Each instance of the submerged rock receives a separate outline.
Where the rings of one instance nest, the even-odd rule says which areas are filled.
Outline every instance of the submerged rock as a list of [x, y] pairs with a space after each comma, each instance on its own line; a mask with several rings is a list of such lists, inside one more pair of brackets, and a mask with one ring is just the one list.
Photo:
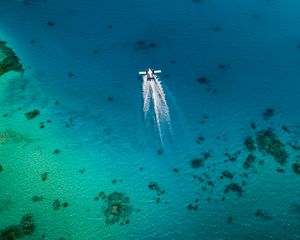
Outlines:
[[114, 192], [107, 196], [108, 197], [104, 200], [106, 201], [106, 205], [104, 209], [104, 213], [106, 221], [105, 221], [107, 225], [111, 225], [116, 223], [120, 223], [121, 225], [129, 223], [129, 219], [128, 219], [132, 212], [132, 208], [129, 202], [129, 197], [125, 196], [125, 194], [117, 192]]
[[281, 164], [285, 164], [287, 161], [288, 155], [285, 150], [284, 145], [279, 139], [273, 132], [271, 129], [267, 129], [269, 130], [261, 131], [257, 132], [257, 144], [259, 148], [261, 151], [266, 153], [272, 155], [277, 162]]
[[24, 71], [23, 67], [18, 58], [12, 49], [6, 46], [6, 42], [0, 40], [0, 77], [4, 74], [10, 71], [15, 71], [23, 73]]

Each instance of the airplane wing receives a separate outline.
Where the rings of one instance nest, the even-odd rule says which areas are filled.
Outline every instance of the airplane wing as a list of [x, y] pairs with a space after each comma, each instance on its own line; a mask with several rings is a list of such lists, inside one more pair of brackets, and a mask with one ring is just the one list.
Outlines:
[[147, 73], [144, 71], [139, 72], [140, 75], [145, 75]]

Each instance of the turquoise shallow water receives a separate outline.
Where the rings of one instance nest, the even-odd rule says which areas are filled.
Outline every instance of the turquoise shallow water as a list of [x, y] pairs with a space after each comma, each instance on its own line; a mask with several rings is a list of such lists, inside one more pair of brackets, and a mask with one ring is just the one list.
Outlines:
[[[295, 0], [220, 1], [216, 0], [162, 1], [64, 1], [42, 0], [15, 1], [1, 0], [0, 5], [0, 40], [4, 40], [20, 58], [25, 70], [24, 77], [13, 71], [0, 77], [0, 182], [0, 231], [18, 223], [25, 214], [32, 214], [35, 225], [34, 231], [20, 239], [191, 239], [300, 239], [300, 178], [294, 166], [300, 162], [300, 112], [298, 108], [300, 97], [299, 3]], [[142, 79], [136, 73], [149, 67], [162, 69], [160, 76], [169, 106], [172, 126], [172, 137], [165, 135], [162, 148], [155, 126], [143, 121]], [[287, 155], [286, 163], [280, 164], [261, 145], [258, 138], [260, 131], [277, 138], [263, 140], [272, 147], [280, 141]], [[123, 194], [123, 208], [109, 208], [111, 202], [107, 196], [115, 192]], [[105, 215], [114, 216], [118, 211], [125, 212], [118, 221], [109, 225]], [[24, 113], [37, 109], [41, 112], [35, 119], [27, 120]], [[255, 150], [248, 150], [244, 139], [253, 138]], [[34, 201], [33, 196], [41, 196], [39, 201]]]

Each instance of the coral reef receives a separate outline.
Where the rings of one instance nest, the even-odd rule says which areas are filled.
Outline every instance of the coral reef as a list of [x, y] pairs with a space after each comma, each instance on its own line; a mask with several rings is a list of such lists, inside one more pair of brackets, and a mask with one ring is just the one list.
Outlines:
[[129, 202], [129, 197], [125, 196], [125, 194], [117, 192], [114, 192], [107, 196], [108, 197], [104, 200], [106, 201], [106, 205], [104, 209], [104, 213], [106, 221], [105, 221], [107, 225], [111, 225], [116, 223], [120, 223], [121, 225], [130, 223], [128, 219], [132, 212], [132, 208]]
[[0, 77], [4, 74], [10, 71], [15, 71], [23, 73], [24, 71], [22, 64], [19, 62], [19, 58], [16, 55], [12, 49], [6, 46], [6, 42], [0, 40]]
[[258, 131], [257, 134], [257, 143], [258, 147], [261, 151], [266, 153], [272, 155], [277, 162], [281, 164], [285, 164], [287, 161], [288, 155], [285, 150], [284, 145], [279, 139], [273, 132], [271, 129], [267, 129], [269, 130], [262, 131]]
[[32, 234], [35, 230], [36, 227], [34, 222], [33, 217], [31, 214], [27, 214], [23, 216], [19, 224], [17, 225], [12, 225], [0, 231], [0, 240], [15, 240], [24, 237], [24, 235], [28, 235]]

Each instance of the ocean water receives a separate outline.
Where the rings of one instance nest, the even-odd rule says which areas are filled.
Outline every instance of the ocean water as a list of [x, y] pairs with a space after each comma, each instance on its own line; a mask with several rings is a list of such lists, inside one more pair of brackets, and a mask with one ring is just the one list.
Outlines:
[[[300, 239], [300, 87], [300, 2], [296, 0], [230, 0], [140, 1], [20, 0], [0, 0], [0, 39], [17, 54], [26, 71], [22, 74], [11, 71], [0, 77], [0, 225], [0, 239], [96, 240], [101, 239], [162, 239], [237, 240], [256, 239], [291, 240]], [[162, 84], [169, 110], [171, 128], [164, 129], [160, 138], [154, 109], [151, 104], [149, 117], [144, 119], [142, 77], [137, 73], [149, 68], [163, 70], [158, 76]], [[11, 238], [4, 237], [4, 231], [20, 222], [25, 214], [31, 214], [34, 221], [30, 233]], [[36, 109], [41, 113], [29, 121], [25, 114]]]

